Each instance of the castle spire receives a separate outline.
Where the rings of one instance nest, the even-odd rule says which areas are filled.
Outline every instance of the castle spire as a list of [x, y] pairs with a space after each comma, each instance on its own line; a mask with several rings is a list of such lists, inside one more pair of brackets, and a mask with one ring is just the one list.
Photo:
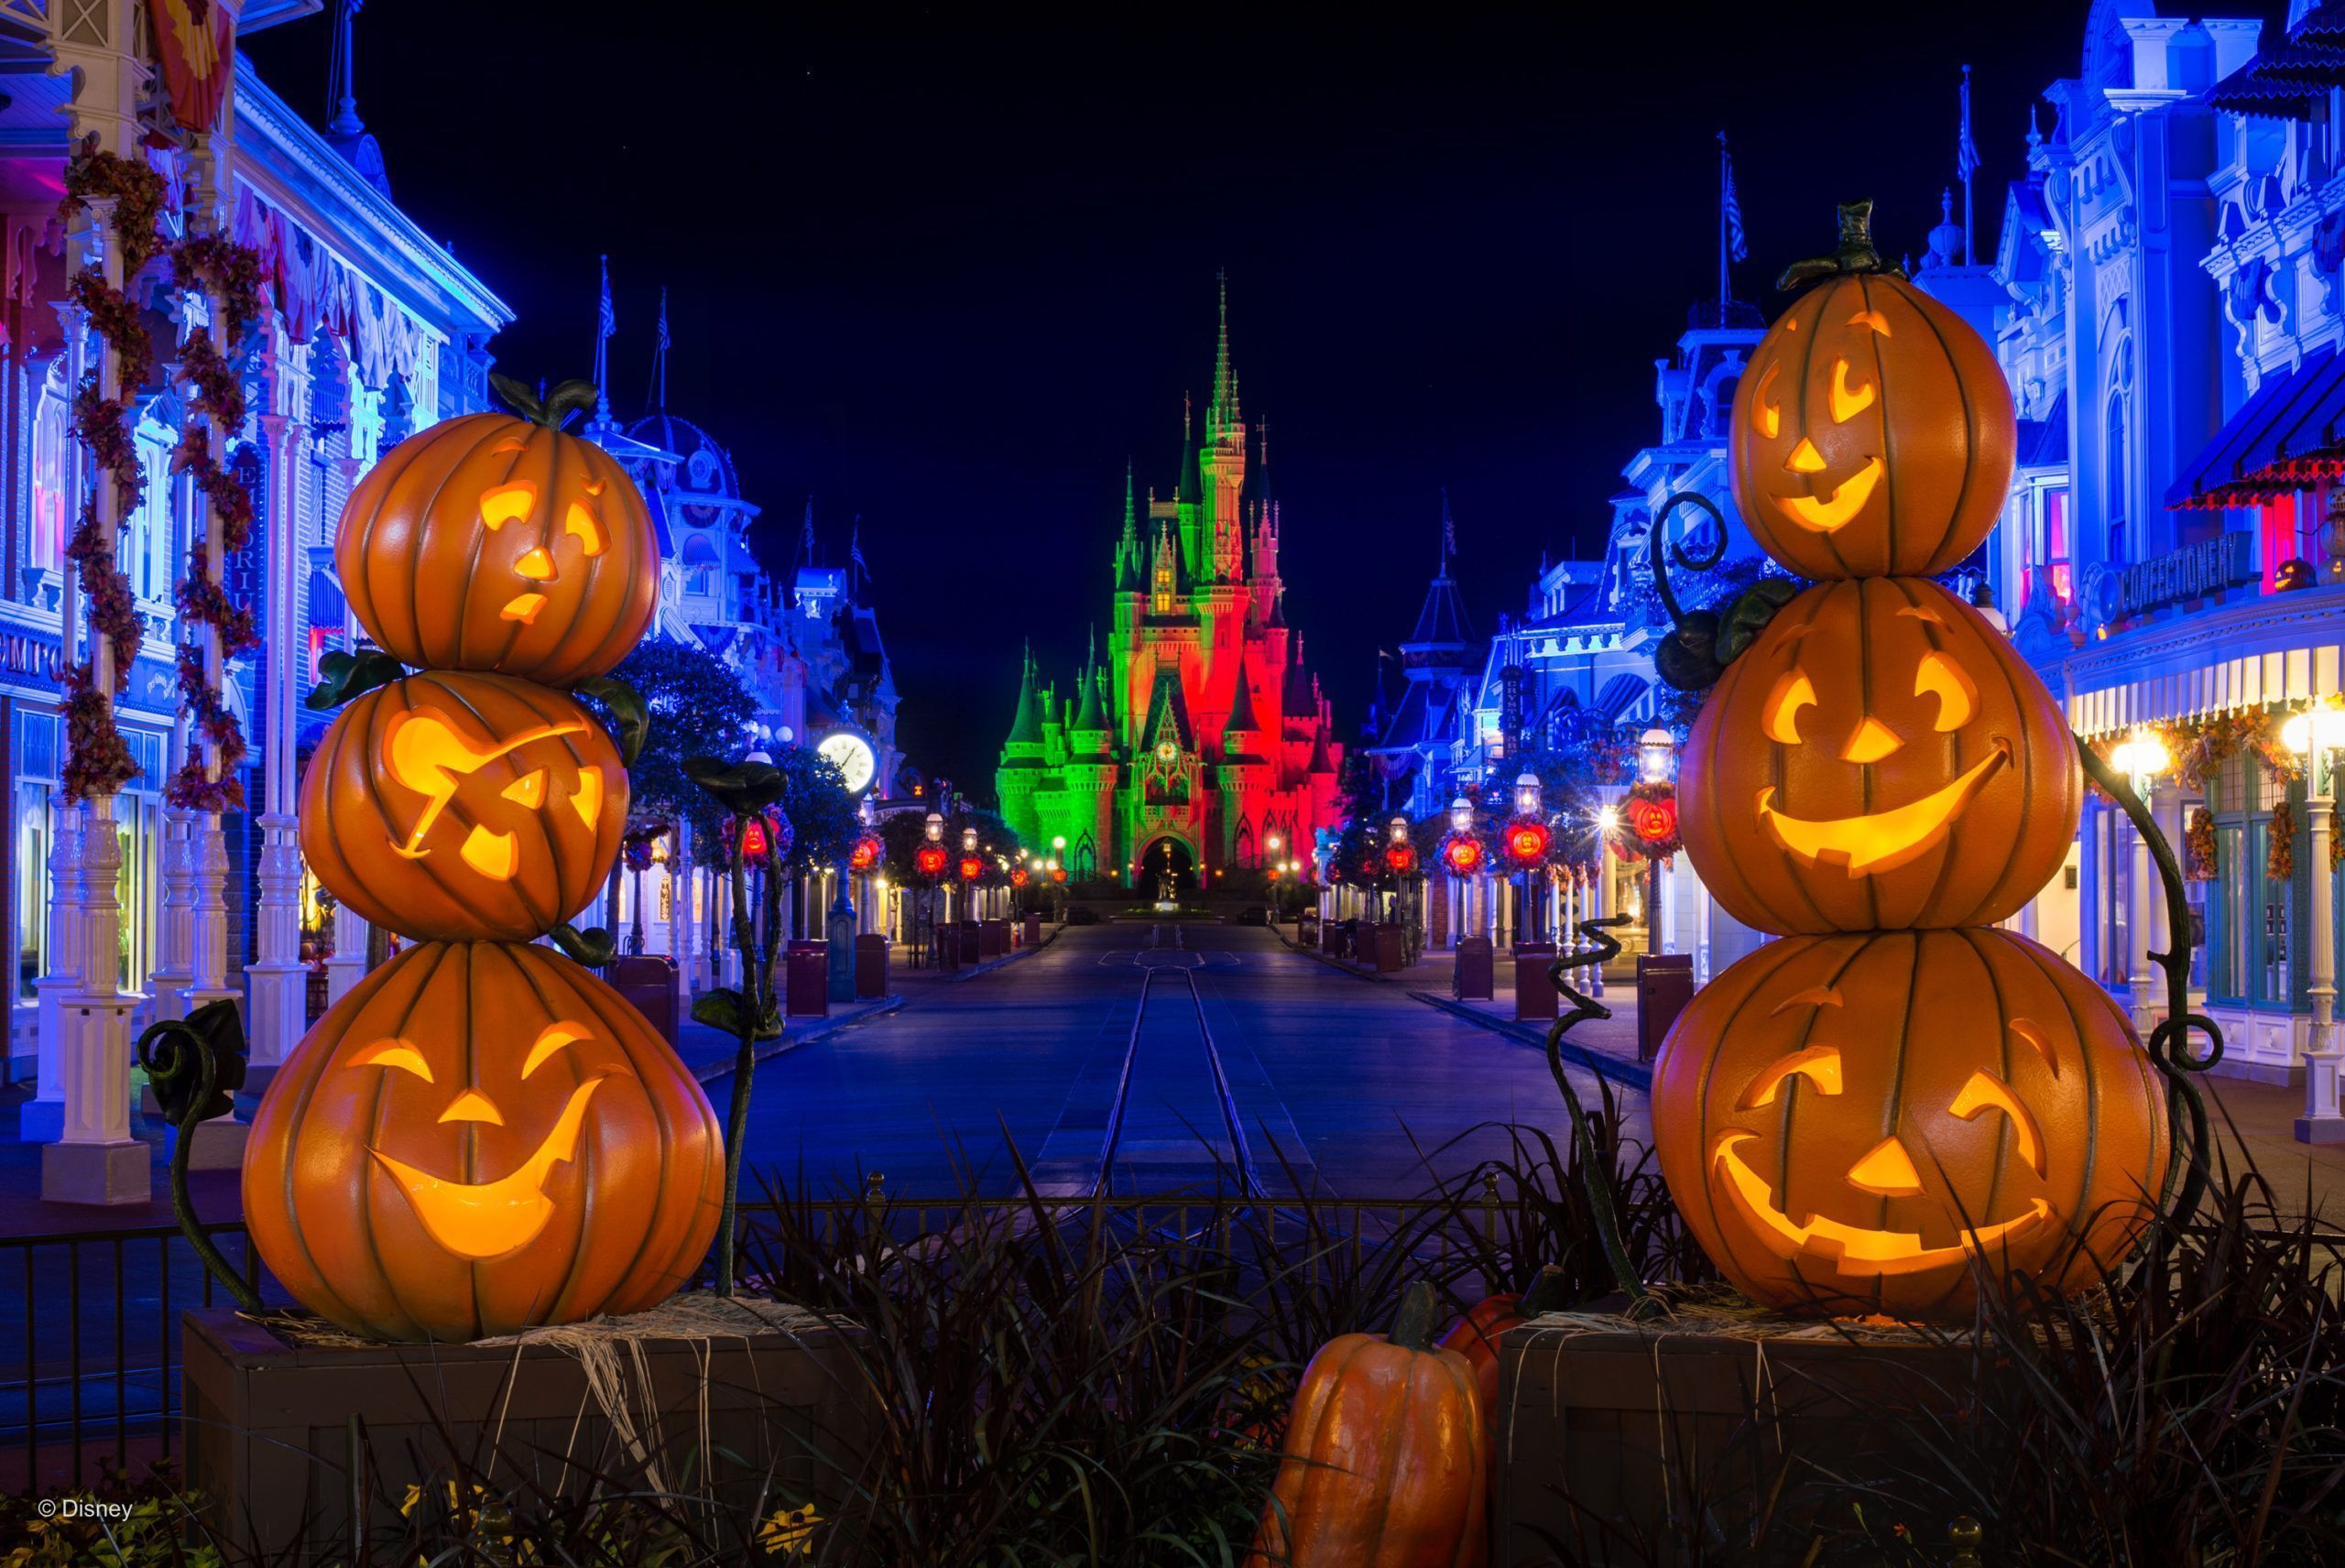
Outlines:
[[1195, 488], [1197, 470], [1193, 400], [1190, 393], [1183, 391], [1183, 447], [1175, 492], [1175, 503], [1194, 501], [1198, 495]]
[[1207, 419], [1207, 441], [1217, 439], [1237, 421], [1234, 377], [1231, 374], [1227, 301], [1227, 270], [1217, 270], [1218, 309], [1218, 331], [1213, 394]]
[[1096, 624], [1092, 630], [1091, 647], [1079, 684], [1081, 688], [1079, 708], [1071, 728], [1077, 732], [1102, 732], [1107, 727], [1100, 703], [1101, 682], [1096, 674]]
[[1029, 641], [1023, 654], [1020, 689], [1009, 743], [1012, 745], [1027, 744], [1039, 746], [1042, 741], [1035, 682], [1036, 668]]
[[1248, 662], [1242, 656], [1231, 711], [1224, 727], [1226, 734], [1250, 735], [1258, 726], [1250, 693], [1250, 670]]

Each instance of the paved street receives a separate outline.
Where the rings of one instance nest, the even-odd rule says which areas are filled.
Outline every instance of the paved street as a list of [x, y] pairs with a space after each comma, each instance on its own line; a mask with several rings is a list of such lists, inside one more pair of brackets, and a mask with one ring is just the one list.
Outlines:
[[[1373, 982], [1288, 950], [1266, 931], [1232, 926], [1127, 924], [1070, 929], [1042, 953], [965, 983], [926, 987], [898, 1011], [791, 1051], [759, 1069], [751, 1120], [755, 1168], [784, 1181], [860, 1184], [860, 1171], [881, 1171], [890, 1192], [922, 1195], [955, 1190], [954, 1160], [965, 1160], [993, 1192], [1015, 1185], [1012, 1146], [1053, 1191], [1094, 1191], [1106, 1157], [1117, 1192], [1212, 1182], [1216, 1165], [1249, 1164], [1267, 1191], [1309, 1188], [1342, 1195], [1398, 1195], [1507, 1148], [1496, 1123], [1515, 1118], [1560, 1130], [1565, 1115], [1539, 1051], [1414, 1000], [1404, 985]], [[1632, 1132], [1643, 1137], [1641, 1098]]]

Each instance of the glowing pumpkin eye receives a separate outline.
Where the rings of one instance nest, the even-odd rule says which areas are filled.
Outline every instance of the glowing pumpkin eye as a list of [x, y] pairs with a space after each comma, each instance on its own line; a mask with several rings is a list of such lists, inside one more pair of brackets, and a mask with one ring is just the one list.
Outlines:
[[576, 1023], [564, 1021], [551, 1024], [541, 1030], [526, 1056], [520, 1074], [525, 1081], [546, 1062], [560, 1051], [590, 1038], [587, 1032]]
[[1772, 398], [1771, 389], [1782, 366], [1778, 362], [1771, 365], [1762, 375], [1754, 397], [1751, 416], [1752, 428], [1763, 438], [1772, 440], [1779, 436], [1781, 425], [1780, 408]]
[[1917, 669], [1914, 695], [1936, 695], [1940, 704], [1933, 726], [1938, 733], [1950, 733], [1969, 724], [1976, 712], [1976, 685], [1956, 661], [1937, 650], [1925, 654]]
[[571, 802], [584, 826], [591, 830], [596, 828], [604, 797], [602, 774], [598, 768], [581, 768], [578, 773], [577, 787], [571, 798]]
[[530, 771], [500, 792], [503, 798], [534, 811], [540, 807], [545, 797], [547, 774], [544, 768]]
[[607, 547], [603, 528], [592, 511], [581, 504], [573, 502], [568, 509], [565, 521], [565, 534], [580, 539], [585, 555], [591, 558], [600, 556]]
[[1867, 310], [1854, 313], [1849, 320], [1848, 324], [1866, 326], [1882, 337], [1887, 338], [1892, 335], [1888, 319], [1880, 310]]
[[1839, 1095], [1843, 1088], [1841, 1054], [1836, 1047], [1826, 1045], [1805, 1048], [1773, 1063], [1753, 1081], [1739, 1109], [1749, 1111], [1773, 1104], [1786, 1081], [1795, 1077], [1805, 1078], [1824, 1095]]
[[1970, 1121], [1991, 1109], [2002, 1112], [2010, 1121], [2022, 1156], [2041, 1177], [2046, 1174], [2046, 1160], [2041, 1132], [2032, 1113], [2020, 1102], [2008, 1084], [1992, 1073], [1982, 1070], [1974, 1073], [1950, 1105], [1949, 1115]]
[[425, 1059], [417, 1048], [400, 1040], [392, 1039], [380, 1041], [361, 1051], [352, 1058], [351, 1064], [355, 1067], [376, 1066], [401, 1070], [418, 1077], [427, 1083], [434, 1082], [433, 1075]]
[[1764, 706], [1761, 725], [1768, 737], [1781, 744], [1795, 745], [1801, 742], [1796, 719], [1801, 709], [1816, 705], [1817, 698], [1813, 684], [1803, 670], [1795, 668], [1778, 680]]
[[536, 491], [534, 485], [520, 482], [490, 488], [483, 494], [480, 502], [482, 521], [494, 533], [508, 523], [527, 518], [536, 507]]
[[1873, 404], [1877, 393], [1871, 383], [1853, 390], [1848, 386], [1849, 360], [1842, 358], [1836, 361], [1829, 394], [1829, 405], [1833, 423], [1843, 423]]

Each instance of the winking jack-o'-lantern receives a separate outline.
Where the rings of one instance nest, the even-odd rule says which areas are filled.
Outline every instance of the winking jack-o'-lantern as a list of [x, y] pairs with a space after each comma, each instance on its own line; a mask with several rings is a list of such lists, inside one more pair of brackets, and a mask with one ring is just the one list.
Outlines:
[[274, 1081], [253, 1122], [243, 1177], [244, 1207], [254, 1241], [275, 1276], [304, 1304], [354, 1331], [396, 1339], [464, 1340], [656, 1305], [685, 1282], [705, 1254], [721, 1214], [724, 1177], [721, 1129], [698, 1083], [629, 1003], [595, 977], [545, 947], [485, 942], [417, 944], [369, 975], [320, 1020]]
[[659, 551], [646, 504], [625, 471], [598, 446], [559, 429], [562, 417], [594, 395], [587, 383], [564, 383], [540, 408], [524, 387], [499, 377], [498, 393], [524, 407], [526, 418], [487, 411], [443, 421], [391, 448], [356, 485], [342, 515], [335, 539], [336, 569], [354, 614], [376, 644], [406, 664], [439, 669], [500, 672], [562, 686], [610, 670], [639, 641], [650, 622], [658, 592]]
[[1793, 269], [1784, 281], [1827, 272], [1780, 316], [1757, 345], [1737, 386], [1730, 424], [1730, 476], [1738, 510], [1761, 549], [1796, 573], [1819, 580], [1888, 575], [1924, 576], [1953, 570], [1988, 538], [2004, 503], [2015, 461], [2017, 423], [2009, 388], [1990, 346], [1960, 317], [1884, 266], [1869, 237], [1870, 202], [1843, 208], [1843, 245], [1838, 257]]
[[1661, 1046], [1651, 1094], [1656, 1149], [1669, 1189], [1702, 1247], [1741, 1290], [1764, 1306], [1838, 1314], [1885, 1312], [1909, 1321], [1967, 1315], [1976, 1299], [1975, 1260], [1994, 1281], [2014, 1273], [2074, 1290], [2123, 1258], [2155, 1210], [2171, 1154], [2164, 1089], [2126, 1018], [2108, 996], [2043, 946], [1998, 929], [1790, 937], [1746, 956], [1695, 994]]
[[1818, 584], [1794, 598], [1726, 670], [1701, 711], [1680, 758], [1678, 831], [1710, 891], [1729, 912], [1753, 929], [1789, 933], [1988, 924], [2013, 914], [2059, 870], [2076, 833], [2082, 788], [2072, 737], [2051, 693], [1976, 611], [1925, 579], [1878, 579]]
[[299, 836], [304, 858], [326, 889], [370, 921], [420, 939], [529, 941], [551, 930], [589, 904], [610, 874], [620, 848], [629, 799], [627, 772], [605, 728], [568, 695], [531, 682], [496, 675], [425, 672], [390, 682], [352, 700], [329, 728], [302, 779]]

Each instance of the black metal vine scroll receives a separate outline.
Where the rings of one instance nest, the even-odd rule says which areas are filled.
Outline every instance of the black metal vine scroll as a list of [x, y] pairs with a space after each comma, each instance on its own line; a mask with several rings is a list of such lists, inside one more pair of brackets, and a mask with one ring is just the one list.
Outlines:
[[1630, 1298], [1631, 1316], [1654, 1304], [1634, 1261], [1629, 1257], [1613, 1204], [1610, 1183], [1598, 1167], [1599, 1154], [1589, 1119], [1564, 1068], [1563, 1047], [1565, 1033], [1582, 1021], [1612, 1018], [1611, 1009], [1573, 986], [1568, 977], [1571, 969], [1616, 958], [1623, 950], [1608, 931], [1629, 920], [1625, 913], [1583, 920], [1574, 929], [1590, 946], [1559, 955], [1548, 972], [1559, 995], [1572, 1004], [1551, 1027], [1547, 1035], [1547, 1052], [1552, 1073], [1565, 1099], [1588, 1177], [1587, 1196], [1598, 1240], [1618, 1287]]
[[163, 1019], [142, 1032], [136, 1044], [136, 1059], [176, 1134], [167, 1181], [175, 1220], [205, 1267], [245, 1312], [259, 1312], [263, 1303], [255, 1290], [229, 1265], [196, 1218], [187, 1185], [190, 1160], [198, 1125], [233, 1110], [233, 1092], [245, 1083], [245, 1042], [237, 1004], [231, 998], [203, 1004], [181, 1019]]
[[[2086, 773], [2120, 805], [2140, 833], [2157, 867], [2165, 897], [2169, 939], [2167, 952], [2150, 952], [2147, 956], [2165, 973], [2168, 1016], [2151, 1031], [2147, 1052], [2170, 1090], [2167, 1105], [2170, 1138], [2179, 1147], [2182, 1116], [2188, 1116], [2187, 1164], [2179, 1194], [2173, 1193], [2173, 1171], [2169, 1167], [2167, 1219], [2179, 1223], [2195, 1213], [2208, 1183], [2210, 1165], [2209, 1117], [2203, 1097], [2187, 1074], [2206, 1072], [2220, 1061], [2224, 1048], [2220, 1029], [2209, 1016], [2188, 1010], [2187, 935], [2190, 926], [2185, 880], [2172, 846], [2130, 783], [2071, 732]], [[2203, 1057], [2191, 1054], [2188, 1037], [2194, 1028], [2203, 1032], [2209, 1043]]]

